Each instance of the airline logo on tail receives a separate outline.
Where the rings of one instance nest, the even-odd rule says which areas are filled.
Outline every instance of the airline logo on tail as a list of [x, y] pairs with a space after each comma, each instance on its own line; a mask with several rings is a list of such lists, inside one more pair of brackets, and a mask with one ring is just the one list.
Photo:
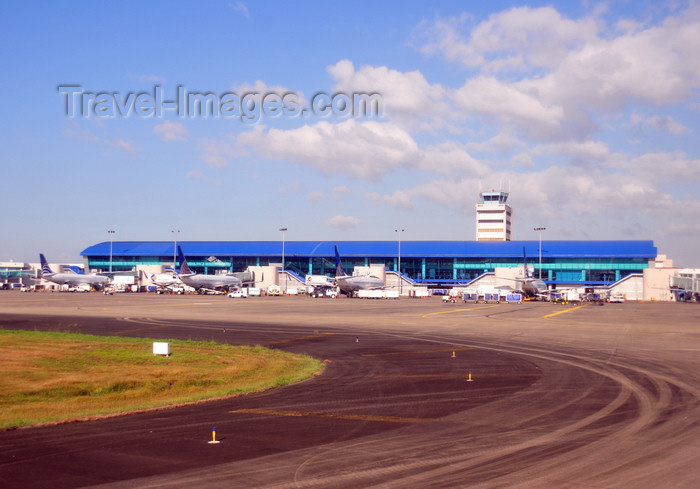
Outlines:
[[336, 272], [336, 276], [345, 276], [345, 274], [343, 270], [339, 253], [337, 246], [335, 246], [335, 258]]
[[193, 274], [193, 273], [187, 264], [187, 262], [184, 256], [184, 254], [180, 246], [177, 247], [178, 256], [178, 260], [179, 260], [181, 265], [180, 266], [179, 274], [184, 275], [189, 275]]
[[45, 257], [43, 254], [40, 254], [40, 259], [42, 274], [44, 276], [49, 276], [54, 274], [55, 273], [51, 270]]

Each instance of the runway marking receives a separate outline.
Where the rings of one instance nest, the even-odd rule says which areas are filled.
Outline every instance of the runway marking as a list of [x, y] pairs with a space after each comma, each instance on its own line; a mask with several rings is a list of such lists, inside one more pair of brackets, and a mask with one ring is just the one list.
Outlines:
[[295, 341], [299, 341], [307, 339], [318, 338], [329, 335], [333, 335], [336, 333], [319, 333], [321, 334], [316, 334], [290, 338], [269, 343], [268, 344], [274, 345], [287, 343]]
[[586, 305], [581, 305], [563, 310], [553, 313], [543, 316], [543, 318], [549, 318], [568, 312], [584, 307], [586, 307]]
[[427, 422], [433, 420], [430, 418], [423, 418], [401, 417], [373, 415], [349, 414], [318, 412], [289, 411], [260, 409], [238, 409], [229, 412], [232, 414], [255, 414], [273, 416], [304, 417], [311, 417], [335, 419], [348, 420], [385, 422], [406, 423], [413, 424]]
[[384, 356], [407, 355], [419, 354], [432, 353], [439, 353], [476, 350], [474, 347], [468, 347], [459, 349], [451, 348], [448, 349], [430, 350], [406, 351], [402, 352], [391, 352], [371, 354], [362, 354], [361, 357], [375, 357]]
[[443, 314], [447, 314], [461, 312], [476, 310], [486, 308], [497, 307], [501, 305], [499, 304], [495, 304], [497, 305], [491, 305], [476, 307], [469, 308], [465, 309], [453, 310], [444, 311], [429, 313], [421, 316], [422, 318], [426, 318], [430, 316]]

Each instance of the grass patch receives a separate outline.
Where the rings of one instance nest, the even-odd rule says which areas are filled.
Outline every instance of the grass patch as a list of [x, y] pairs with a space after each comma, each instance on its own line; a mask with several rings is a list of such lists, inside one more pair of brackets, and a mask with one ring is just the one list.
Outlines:
[[168, 357], [152, 355], [152, 339], [105, 337], [77, 334], [0, 330], [0, 430], [42, 423], [58, 422], [125, 413], [242, 394], [285, 385], [303, 380], [324, 369], [322, 363], [308, 356], [286, 353], [261, 347], [235, 346], [215, 343], [174, 340], [157, 340], [170, 342], [172, 355]]

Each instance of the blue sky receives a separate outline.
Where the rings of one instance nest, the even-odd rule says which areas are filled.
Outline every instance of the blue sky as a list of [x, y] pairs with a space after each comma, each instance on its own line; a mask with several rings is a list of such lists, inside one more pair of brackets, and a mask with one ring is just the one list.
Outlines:
[[[0, 132], [4, 206], [0, 215], [0, 261], [36, 261], [40, 251], [54, 261], [77, 261], [83, 248], [107, 239], [112, 228], [116, 240], [171, 240], [177, 228], [180, 240], [278, 240], [285, 225], [287, 240], [394, 240], [396, 227], [405, 229], [403, 239], [474, 240], [474, 207], [480, 188], [509, 190], [514, 213], [514, 239], [538, 239], [533, 227], [546, 226], [542, 239], [651, 239], [680, 266], [700, 266], [700, 163], [699, 149], [700, 7], [697, 2], [439, 2], [429, 7], [423, 2], [208, 2], [32, 2], [5, 4], [0, 22], [0, 86], [3, 92]], [[230, 116], [179, 116], [173, 109], [144, 115], [89, 111], [68, 118], [65, 95], [57, 86], [78, 86], [83, 92], [109, 94], [100, 107], [160, 88], [165, 100], [174, 100], [180, 86], [188, 92], [211, 92], [219, 102], [224, 94], [292, 95], [306, 108], [316, 93], [372, 93], [381, 95], [382, 115], [263, 116], [255, 124]]]

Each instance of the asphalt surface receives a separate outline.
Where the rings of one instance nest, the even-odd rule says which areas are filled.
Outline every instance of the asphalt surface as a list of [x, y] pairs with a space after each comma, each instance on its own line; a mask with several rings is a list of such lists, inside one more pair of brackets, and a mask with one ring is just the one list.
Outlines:
[[[155, 338], [203, 339], [238, 344], [256, 344], [312, 355], [328, 362], [324, 374], [298, 384], [258, 394], [100, 420], [22, 429], [0, 433], [0, 478], [3, 488], [183, 488], [261, 487], [266, 488], [339, 487], [426, 488], [468, 487], [483, 488], [695, 488], [700, 474], [700, 306], [696, 304], [632, 303], [579, 307], [548, 304], [443, 304], [438, 299], [365, 300], [282, 297], [231, 299], [221, 296], [184, 296], [23, 293], [0, 291], [0, 327]], [[209, 444], [213, 428], [220, 444]]]

